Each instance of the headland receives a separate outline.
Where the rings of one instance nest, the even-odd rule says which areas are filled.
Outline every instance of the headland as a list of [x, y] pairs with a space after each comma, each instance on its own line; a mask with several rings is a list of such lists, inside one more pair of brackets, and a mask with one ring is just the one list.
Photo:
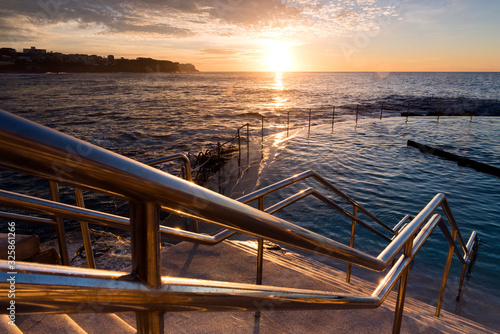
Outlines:
[[190, 64], [183, 64], [166, 60], [160, 60], [149, 58], [141, 57], [134, 59], [126, 59], [122, 57], [117, 59], [112, 54], [105, 57], [96, 55], [78, 54], [65, 54], [57, 52], [48, 52], [44, 49], [37, 49], [35, 46], [18, 53], [14, 48], [0, 48], [0, 73], [37, 73], [56, 72], [79, 73], [96, 72], [100, 73], [113, 72], [129, 72], [144, 73], [163, 72], [167, 73], [190, 72], [198, 72], [194, 65]]

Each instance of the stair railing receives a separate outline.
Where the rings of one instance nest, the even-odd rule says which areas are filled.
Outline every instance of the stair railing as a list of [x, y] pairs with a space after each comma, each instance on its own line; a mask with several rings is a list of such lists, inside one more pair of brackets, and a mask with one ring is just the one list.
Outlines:
[[[16, 308], [20, 313], [55, 312], [77, 312], [82, 302], [91, 302], [100, 307], [99, 312], [135, 311], [138, 333], [163, 333], [163, 312], [198, 310], [227, 311], [231, 309], [261, 311], [263, 303], [271, 303], [275, 309], [373, 308], [381, 305], [396, 282], [400, 279], [400, 293], [396, 310], [394, 332], [399, 332], [409, 265], [436, 225], [439, 226], [450, 246], [442, 287], [444, 291], [453, 253], [457, 256], [465, 268], [478, 241], [474, 232], [466, 246], [444, 196], [439, 194], [408, 224], [404, 227], [385, 249], [376, 257], [327, 238], [261, 211], [150, 167], [4, 112], [0, 112], [0, 165], [9, 169], [78, 187], [84, 187], [131, 200], [130, 224], [132, 252], [132, 270], [130, 274], [96, 270], [32, 264], [19, 262], [12, 269], [7, 261], [0, 261], [0, 289], [8, 290], [7, 276], [16, 270]], [[188, 212], [235, 231], [285, 244], [300, 249], [377, 271], [385, 270], [403, 249], [404, 251], [377, 290], [369, 297], [315, 291], [179, 278], [160, 277], [159, 214], [161, 206], [173, 211]], [[106, 215], [83, 208], [70, 206], [68, 216], [88, 215], [86, 221], [108, 219]], [[451, 235], [442, 218], [433, 212], [442, 206], [452, 231]], [[6, 292], [0, 296], [0, 304], [5, 307], [9, 302]], [[63, 216], [62, 209], [56, 214]]]

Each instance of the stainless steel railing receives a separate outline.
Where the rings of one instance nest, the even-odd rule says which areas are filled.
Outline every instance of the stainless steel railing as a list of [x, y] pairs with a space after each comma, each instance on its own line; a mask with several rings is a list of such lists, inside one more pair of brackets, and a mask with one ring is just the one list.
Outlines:
[[[102, 307], [100, 312], [136, 311], [138, 332], [163, 332], [163, 312], [199, 309], [218, 311], [234, 308], [258, 311], [262, 302], [274, 302], [275, 309], [363, 308], [379, 306], [400, 278], [400, 295], [395, 320], [395, 332], [399, 331], [409, 264], [435, 226], [439, 226], [450, 245], [442, 287], [443, 293], [453, 254], [457, 256], [465, 268], [474, 248], [476, 237], [474, 232], [466, 246], [444, 196], [439, 194], [408, 224], [397, 235], [384, 250], [376, 257], [317, 234], [261, 211], [150, 167], [4, 112], [0, 112], [0, 166], [28, 174], [129, 199], [131, 206], [129, 225], [132, 242], [132, 272], [128, 275], [113, 272], [18, 263], [16, 267], [16, 306], [19, 312], [75, 312], [79, 303], [88, 299]], [[404, 251], [390, 271], [383, 285], [370, 296], [339, 295], [334, 293], [208, 281], [166, 278], [160, 275], [159, 233], [160, 229], [158, 215], [161, 207], [199, 217], [235, 231], [289, 245], [293, 247], [378, 271], [386, 269], [400, 252]], [[116, 221], [105, 214], [82, 208], [22, 198], [41, 211], [52, 205], [50, 212], [60, 216], [88, 221]], [[9, 271], [8, 262], [0, 261], [0, 289], [7, 289], [6, 275]], [[434, 213], [438, 207], [442, 207], [452, 232], [450, 233], [443, 219]], [[4, 192], [2, 198], [11, 198], [12, 205], [22, 205], [13, 195]], [[1, 294], [0, 301], [2, 306], [8, 302], [6, 294]]]
[[[58, 244], [62, 262], [65, 265], [70, 265], [66, 238], [60, 217], [55, 215], [53, 219], [23, 215], [7, 212], [0, 212], [0, 217], [19, 220], [28, 222], [48, 224], [56, 226]], [[171, 155], [143, 162], [148, 165], [153, 166], [175, 160], [182, 160], [184, 166], [181, 171], [181, 176], [192, 183], [191, 168], [190, 161], [186, 155], [182, 154]], [[80, 224], [86, 257], [89, 268], [96, 268], [88, 223], [80, 220]], [[49, 181], [49, 187], [50, 195], [53, 201], [59, 202], [59, 186], [57, 182]], [[85, 207], [83, 192], [81, 188], [75, 188], [74, 195], [77, 206], [81, 207]], [[198, 233], [198, 221], [193, 219], [193, 228], [194, 232]], [[199, 240], [205, 240], [204, 236], [196, 238]], [[26, 209], [27, 207], [20, 206], [19, 209]], [[122, 228], [125, 227], [118, 225]]]
[[[237, 200], [243, 203], [249, 203], [257, 199], [259, 210], [272, 214], [306, 197], [311, 195], [322, 201], [329, 206], [352, 220], [350, 243], [350, 247], [354, 246], [355, 231], [356, 223], [358, 223], [366, 228], [376, 235], [387, 241], [391, 241], [408, 220], [408, 215], [393, 228], [391, 228], [382, 222], [358, 203], [341, 191], [335, 187], [328, 181], [313, 171], [306, 171], [253, 192], [239, 198]], [[312, 178], [318, 182], [331, 192], [338, 196], [353, 207], [353, 214], [350, 213], [340, 206], [317, 191], [312, 188], [302, 190], [278, 203], [271, 206], [266, 209], [264, 205], [265, 196], [269, 195], [277, 191], [293, 185], [308, 178]], [[362, 220], [358, 218], [358, 210], [362, 212], [380, 226], [394, 235], [392, 238], [386, 236]], [[263, 239], [259, 237], [258, 244], [258, 249], [257, 284], [261, 284], [262, 274]], [[351, 264], [348, 264], [346, 276], [346, 281], [350, 283], [351, 269]]]

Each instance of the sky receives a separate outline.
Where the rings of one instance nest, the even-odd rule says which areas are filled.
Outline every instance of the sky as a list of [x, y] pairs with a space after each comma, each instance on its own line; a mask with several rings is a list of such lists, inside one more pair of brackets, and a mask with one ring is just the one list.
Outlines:
[[407, 71], [500, 71], [500, 0], [254, 0], [0, 0], [0, 47], [10, 47], [19, 51], [32, 46], [54, 52], [108, 55], [127, 58], [146, 57], [193, 64], [201, 71], [365, 71], [382, 72]]

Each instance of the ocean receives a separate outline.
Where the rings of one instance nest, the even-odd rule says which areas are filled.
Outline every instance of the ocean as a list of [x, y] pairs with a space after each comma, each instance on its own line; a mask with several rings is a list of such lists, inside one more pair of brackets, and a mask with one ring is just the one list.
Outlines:
[[[500, 167], [500, 119], [491, 116], [500, 115], [500, 73], [206, 73], [172, 74], [165, 73], [55, 74], [35, 75], [0, 75], [0, 108], [65, 133], [140, 161], [177, 153], [185, 153], [193, 157], [234, 136], [237, 128], [249, 123], [251, 141], [260, 141], [263, 133], [265, 142], [259, 185], [264, 186], [308, 169], [314, 169], [389, 225], [394, 225], [405, 214], [415, 215], [438, 191], [446, 194], [465, 239], [472, 230], [477, 230], [481, 240], [478, 257], [471, 274], [467, 279], [462, 301], [456, 303], [453, 296], [458, 277], [458, 260], [453, 263], [444, 308], [499, 330], [500, 292], [497, 282], [500, 277], [500, 257], [495, 247], [500, 237], [500, 179], [406, 147], [406, 140], [412, 139]], [[410, 276], [409, 293], [435, 305], [446, 254], [444, 241], [438, 230], [420, 252]], [[279, 214], [285, 219], [345, 243], [349, 228], [338, 223], [338, 217], [317, 203], [307, 201]], [[33, 192], [47, 185], [29, 180], [14, 181], [4, 178], [0, 180], [2, 189], [25, 191], [27, 186]], [[356, 243], [362, 250], [379, 252], [383, 244], [358, 227]], [[290, 140], [283, 140], [288, 128]], [[277, 196], [276, 200], [286, 196], [286, 192]]]

